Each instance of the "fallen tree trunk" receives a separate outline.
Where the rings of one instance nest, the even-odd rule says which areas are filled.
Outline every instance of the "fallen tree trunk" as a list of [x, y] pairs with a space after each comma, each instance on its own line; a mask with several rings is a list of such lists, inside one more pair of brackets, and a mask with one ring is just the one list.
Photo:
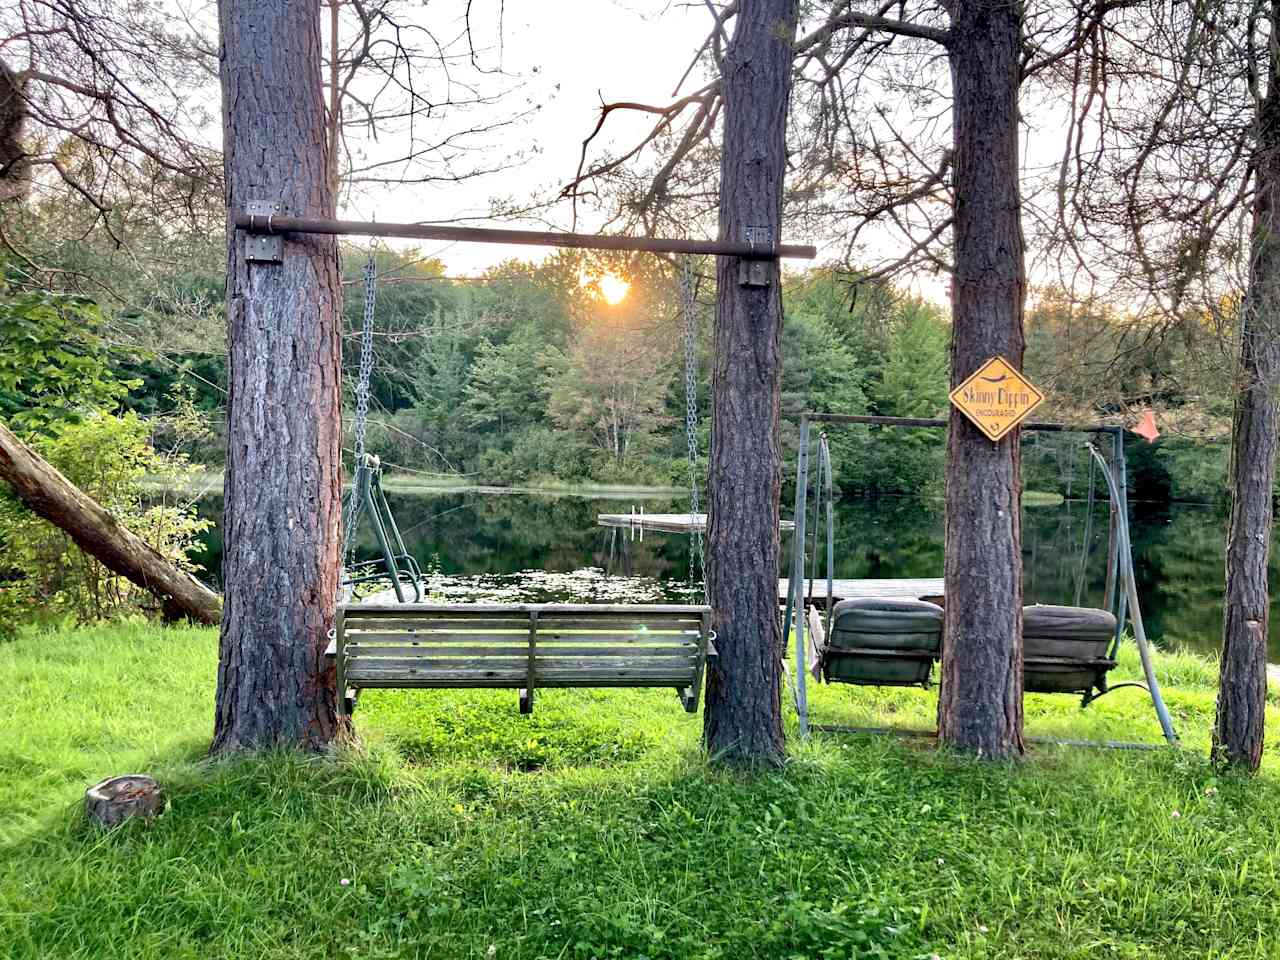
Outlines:
[[222, 611], [221, 598], [189, 574], [176, 568], [148, 543], [122, 526], [100, 505], [80, 490], [0, 423], [0, 478], [7, 482], [21, 501], [35, 513], [66, 532], [79, 547], [110, 569], [158, 597], [163, 603], [166, 617], [186, 617], [198, 622], [212, 625], [220, 622]]

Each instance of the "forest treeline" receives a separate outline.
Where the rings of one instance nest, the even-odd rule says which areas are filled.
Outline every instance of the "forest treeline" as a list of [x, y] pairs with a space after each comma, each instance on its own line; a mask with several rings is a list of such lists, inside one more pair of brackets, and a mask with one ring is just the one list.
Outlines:
[[[654, 257], [557, 252], [538, 262], [511, 259], [473, 278], [448, 277], [443, 262], [413, 249], [375, 251], [377, 276], [369, 446], [401, 478], [510, 485], [559, 484], [686, 485], [687, 479], [682, 309], [674, 265]], [[1027, 371], [1049, 396], [1035, 418], [1071, 422], [1127, 422], [1139, 407], [1154, 407], [1165, 435], [1155, 444], [1130, 443], [1133, 494], [1139, 498], [1206, 501], [1224, 498], [1230, 408], [1228, 359], [1214, 344], [1222, 342], [1221, 318], [1176, 335], [1113, 308], [1040, 291], [1027, 310]], [[173, 272], [109, 262], [111, 254], [67, 246], [67, 264], [114, 278], [111, 289], [93, 298], [42, 297], [38, 312], [50, 327], [45, 338], [109, 357], [103, 376], [122, 386], [88, 400], [109, 413], [131, 413], [150, 424], [158, 449], [181, 449], [194, 461], [216, 469], [224, 457], [226, 382], [221, 275], [193, 267], [190, 249]], [[795, 450], [795, 418], [802, 409], [909, 417], [943, 417], [947, 405], [949, 326], [947, 309], [884, 281], [860, 284], [848, 275], [822, 267], [787, 274], [784, 285], [783, 453]], [[940, 431], [854, 426], [829, 429], [838, 482], [847, 493], [940, 495], [945, 441]], [[1029, 488], [1080, 496], [1089, 475], [1082, 435], [1025, 434], [1024, 483]], [[344, 253], [344, 369], [347, 448], [365, 299], [362, 275], [368, 251], [350, 246]], [[692, 265], [699, 279], [693, 320], [697, 334], [698, 448], [706, 457], [714, 280], [710, 262]], [[12, 276], [0, 361], [21, 368], [32, 343], [13, 321], [22, 301]], [[22, 407], [45, 402], [17, 382], [0, 389], [7, 418], [23, 424]], [[600, 287], [605, 278], [624, 278], [631, 285], [620, 302], [610, 303]]]

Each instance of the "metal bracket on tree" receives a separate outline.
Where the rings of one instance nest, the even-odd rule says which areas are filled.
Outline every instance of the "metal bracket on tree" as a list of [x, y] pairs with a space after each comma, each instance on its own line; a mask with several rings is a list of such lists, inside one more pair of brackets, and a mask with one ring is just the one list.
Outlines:
[[256, 200], [246, 203], [245, 211], [251, 222], [246, 230], [245, 243], [245, 259], [250, 262], [269, 263], [283, 263], [283, 237], [273, 232], [273, 220], [283, 212], [283, 205], [278, 201], [268, 201]]
[[[769, 287], [771, 283], [771, 259], [758, 259], [754, 257], [738, 260], [738, 285], [746, 287]], [[754, 254], [759, 248], [761, 255], [773, 257], [774, 247], [771, 230], [766, 226], [750, 225], [745, 228], [744, 238]]]

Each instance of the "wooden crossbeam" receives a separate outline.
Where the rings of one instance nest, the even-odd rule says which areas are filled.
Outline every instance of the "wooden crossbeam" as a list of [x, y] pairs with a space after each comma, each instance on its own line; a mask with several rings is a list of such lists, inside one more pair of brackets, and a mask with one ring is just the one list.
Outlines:
[[786, 258], [813, 260], [818, 256], [816, 246], [799, 244], [755, 244], [740, 242], [552, 232], [510, 229], [449, 226], [417, 223], [394, 223], [310, 218], [240, 212], [235, 216], [235, 226], [252, 234], [276, 235], [290, 233], [392, 237], [454, 242], [474, 242], [588, 249], [730, 256], [758, 260]]

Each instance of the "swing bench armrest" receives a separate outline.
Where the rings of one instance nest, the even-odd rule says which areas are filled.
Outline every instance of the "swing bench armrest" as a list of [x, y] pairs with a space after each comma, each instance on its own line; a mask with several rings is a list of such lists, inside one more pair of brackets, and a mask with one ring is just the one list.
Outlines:
[[337, 648], [336, 638], [330, 641], [324, 652], [324, 656], [328, 659], [332, 659], [336, 658]]
[[710, 662], [718, 660], [718, 652], [711, 637], [708, 637], [706, 645], [705, 658], [706, 662]]

